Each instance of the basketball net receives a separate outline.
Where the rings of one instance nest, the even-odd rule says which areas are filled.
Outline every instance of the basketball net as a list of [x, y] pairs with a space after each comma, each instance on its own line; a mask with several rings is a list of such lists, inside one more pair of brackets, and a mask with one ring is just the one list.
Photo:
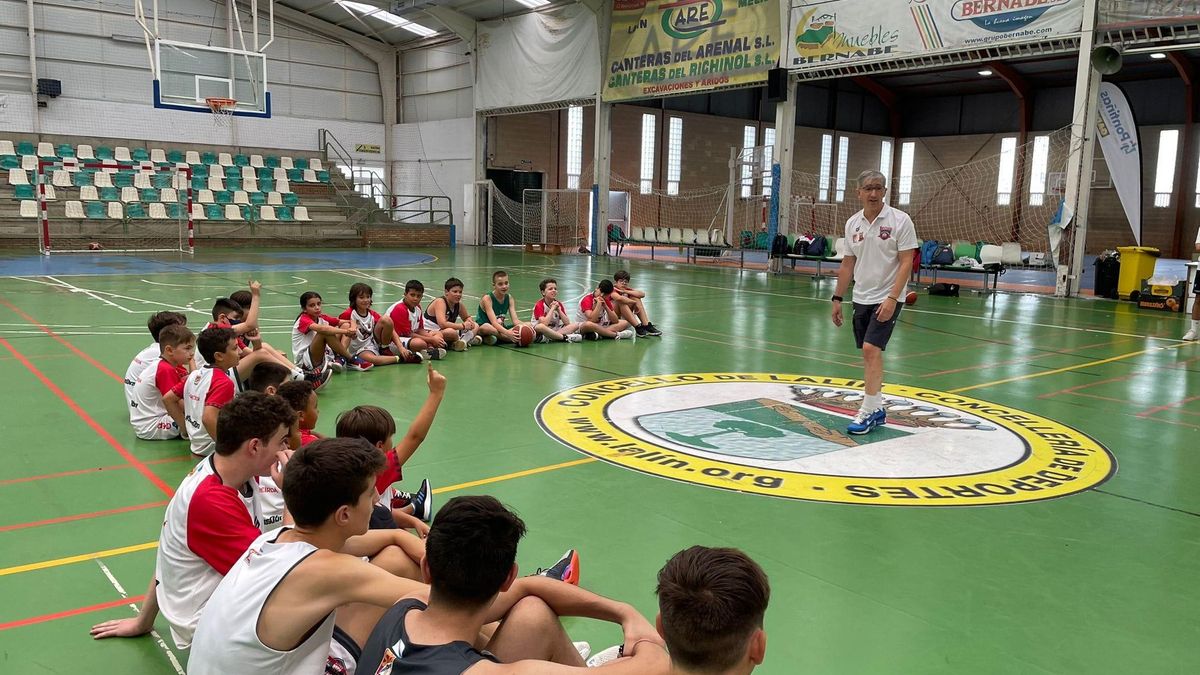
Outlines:
[[214, 117], [214, 127], [219, 128], [225, 128], [230, 126], [230, 122], [233, 116], [232, 114], [237, 101], [230, 98], [208, 97], [206, 101]]

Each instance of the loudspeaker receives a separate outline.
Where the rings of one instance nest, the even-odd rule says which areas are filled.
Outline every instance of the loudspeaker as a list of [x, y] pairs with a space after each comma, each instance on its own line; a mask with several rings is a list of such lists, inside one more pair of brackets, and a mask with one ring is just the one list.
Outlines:
[[1110, 46], [1098, 46], [1091, 52], [1090, 59], [1093, 68], [1103, 75], [1111, 75], [1119, 72], [1122, 67], [1123, 59], [1120, 51]]
[[789, 93], [788, 80], [788, 71], [783, 68], [777, 68], [768, 70], [766, 86], [767, 84], [766, 102], [777, 103], [786, 101]]
[[39, 78], [37, 82], [37, 94], [41, 96], [46, 96], [52, 98], [60, 96], [62, 92], [61, 81], [56, 79]]

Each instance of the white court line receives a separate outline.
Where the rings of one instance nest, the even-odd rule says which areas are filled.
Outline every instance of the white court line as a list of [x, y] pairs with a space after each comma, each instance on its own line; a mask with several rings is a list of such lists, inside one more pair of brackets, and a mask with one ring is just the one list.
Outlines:
[[[414, 269], [469, 270], [523, 269], [537, 267], [543, 267], [547, 265], [520, 265], [504, 266], [500, 265], [470, 266], [439, 266], [435, 267], [418, 264], [417, 265], [388, 267], [379, 269]], [[146, 270], [137, 272], [89, 273], [58, 274], [59, 277], [125, 277], [132, 276], [141, 277], [147, 274]], [[307, 268], [301, 269], [289, 268], [279, 271], [294, 272], [331, 272], [350, 268], [324, 268]], [[212, 276], [212, 273], [196, 270], [179, 269], [181, 270], [155, 272], [151, 273], [164, 275], [175, 274], [196, 274]], [[3, 278], [27, 280], [33, 277], [45, 275], [4, 275]]]
[[114, 302], [106, 299], [86, 289], [83, 289], [62, 281], [52, 276], [45, 277], [62, 285], [60, 287], [66, 289], [73, 293], [82, 293], [96, 300], [130, 314], [134, 314], [134, 311]]
[[[152, 629], [150, 634], [161, 649], [177, 674], [178, 675], [185, 675], [185, 672], [177, 658], [157, 631]], [[96, 559], [95, 561], [99, 566], [106, 577], [111, 584], [124, 599], [129, 595], [102, 560]], [[131, 603], [127, 605], [137, 613], [140, 611], [137, 605]]]
[[[141, 281], [147, 284], [159, 286], [182, 288], [203, 289], [223, 289], [229, 287], [224, 285], [220, 286], [204, 286], [192, 284], [179, 284], [163, 282], [157, 282], [142, 278]], [[289, 275], [294, 279], [299, 280], [291, 283], [271, 284], [272, 288], [309, 284], [308, 279], [295, 275]]]

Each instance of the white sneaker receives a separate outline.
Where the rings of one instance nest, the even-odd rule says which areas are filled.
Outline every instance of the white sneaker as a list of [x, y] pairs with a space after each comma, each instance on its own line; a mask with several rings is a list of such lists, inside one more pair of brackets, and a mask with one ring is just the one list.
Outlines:
[[636, 339], [636, 334], [633, 328], [629, 328], [622, 331], [620, 331], [616, 334], [615, 339], [629, 339], [631, 340]]
[[460, 339], [451, 344], [451, 349], [456, 352], [463, 352], [467, 350], [469, 344], [464, 340]]
[[582, 659], [587, 660], [590, 655], [591, 651], [590, 643], [583, 641], [576, 642], [573, 642], [574, 647], [580, 654]]
[[577, 343], [582, 341], [583, 337], [580, 333], [573, 333], [565, 336], [565, 341], [569, 343]]
[[592, 656], [586, 662], [586, 667], [598, 667], [616, 660], [622, 656], [623, 650], [623, 645], [614, 645]]
[[469, 346], [478, 346], [483, 344], [483, 337], [478, 335], [474, 335], [468, 342]]
[[1197, 331], [1194, 329], [1190, 329], [1183, 335], [1182, 340], [1187, 341], [1197, 341]]

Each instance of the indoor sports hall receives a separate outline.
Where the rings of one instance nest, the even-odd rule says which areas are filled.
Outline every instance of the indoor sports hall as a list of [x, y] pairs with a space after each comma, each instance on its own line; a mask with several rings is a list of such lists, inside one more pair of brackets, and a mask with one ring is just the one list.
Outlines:
[[[446, 378], [445, 396], [427, 437], [403, 468], [402, 491], [429, 479], [435, 511], [456, 495], [494, 495], [528, 524], [516, 558], [522, 576], [578, 551], [581, 588], [630, 604], [653, 624], [658, 572], [675, 553], [696, 545], [740, 548], [771, 581], [760, 673], [1191, 673], [1200, 669], [1196, 615], [1200, 573], [1200, 356], [1193, 310], [1200, 223], [1200, 154], [1195, 123], [1200, 3], [1193, 0], [892, 0], [634, 1], [472, 0], [0, 0], [0, 376], [6, 384], [0, 418], [0, 673], [187, 673], [190, 659], [161, 615], [148, 636], [92, 640], [93, 625], [136, 616], [154, 574], [166, 506], [198, 462], [187, 441], [138, 439], [121, 389], [155, 312], [179, 312], [198, 335], [219, 300], [260, 281], [258, 336], [290, 358], [304, 292], [320, 292], [327, 315], [346, 310], [350, 285], [369, 284], [378, 313], [404, 298], [409, 280], [422, 281], [426, 306], [456, 277], [472, 314], [503, 269], [519, 322], [531, 322], [546, 278], [572, 312], [624, 270], [649, 315], [622, 340], [481, 345], [421, 357]], [[851, 223], [882, 193], [882, 214], [907, 212], [916, 231], [907, 286], [899, 273], [880, 401], [887, 423], [851, 431], [871, 393], [852, 325], [835, 326], [833, 314], [867, 283], [837, 276], [860, 243]], [[386, 408], [402, 434], [426, 401], [428, 364], [402, 363], [320, 377], [317, 433], [333, 436], [338, 414], [364, 403]], [[595, 654], [624, 640], [617, 625], [566, 616], [561, 625]]]

